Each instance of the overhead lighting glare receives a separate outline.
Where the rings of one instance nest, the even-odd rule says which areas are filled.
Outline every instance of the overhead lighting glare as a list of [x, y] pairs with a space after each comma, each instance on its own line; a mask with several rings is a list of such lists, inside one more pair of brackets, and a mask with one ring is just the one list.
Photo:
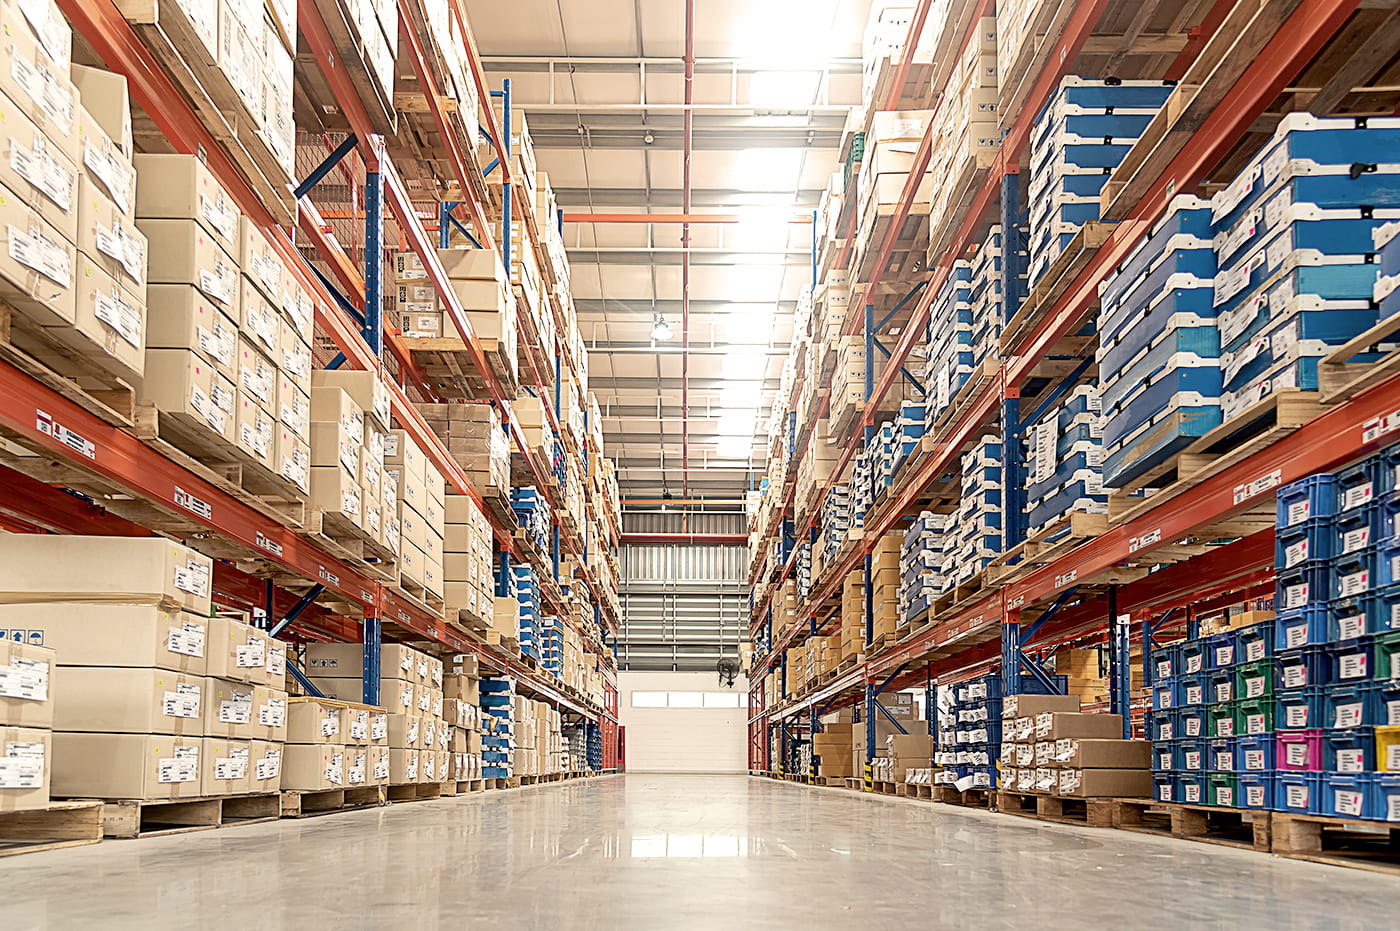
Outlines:
[[650, 333], [651, 338], [656, 341], [665, 341], [671, 339], [673, 334], [671, 329], [665, 320], [663, 315], [658, 314], [655, 318], [654, 325]]
[[752, 437], [723, 437], [718, 440], [716, 454], [718, 459], [733, 460], [741, 460], [749, 458], [753, 444]]
[[723, 437], [746, 437], [751, 440], [755, 430], [755, 417], [753, 412], [725, 411], [719, 419], [717, 426], [717, 433]]

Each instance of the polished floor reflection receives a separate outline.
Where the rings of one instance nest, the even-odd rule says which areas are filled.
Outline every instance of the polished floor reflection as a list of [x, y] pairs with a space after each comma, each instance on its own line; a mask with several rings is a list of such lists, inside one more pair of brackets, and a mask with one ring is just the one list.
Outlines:
[[100, 845], [0, 860], [0, 929], [98, 928], [361, 929], [801, 929], [1143, 927], [1395, 927], [1400, 909], [1400, 878], [1122, 832], [1051, 825], [1008, 816], [802, 787], [739, 776], [633, 775], [323, 817]]

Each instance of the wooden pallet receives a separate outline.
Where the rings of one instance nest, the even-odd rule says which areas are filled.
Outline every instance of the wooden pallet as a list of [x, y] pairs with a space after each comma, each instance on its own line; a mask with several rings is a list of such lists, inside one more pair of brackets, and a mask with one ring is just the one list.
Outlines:
[[1093, 827], [1114, 827], [1116, 807], [1113, 799], [1063, 797], [1037, 793], [998, 790], [996, 794], [996, 809], [1001, 812], [1027, 816], [1060, 823], [1082, 824]]
[[[1166, 462], [1108, 495], [1110, 527], [1128, 523], [1163, 500], [1168, 500], [1295, 431], [1318, 415], [1321, 409], [1317, 393], [1290, 389], [1276, 393], [1241, 412], [1235, 417], [1201, 437]], [[1271, 515], [1267, 526], [1273, 526]]]
[[[875, 204], [861, 220], [852, 263], [853, 281], [868, 282], [877, 277], [883, 282], [897, 282], [906, 293], [926, 270], [924, 265], [927, 251], [930, 203], [913, 203], [896, 232], [888, 258], [883, 268], [875, 268], [875, 262], [899, 210], [899, 204]], [[868, 303], [873, 296], [858, 285]]]
[[103, 803], [99, 801], [57, 801], [42, 809], [0, 813], [0, 857], [99, 843], [103, 838]]
[[[1016, 353], [1050, 309], [1094, 258], [1098, 250], [1113, 232], [1117, 224], [1091, 221], [1084, 224], [1071, 241], [1032, 288], [1016, 313], [1003, 331], [1000, 343], [1002, 355], [1008, 357]], [[1087, 377], [1093, 378], [1094, 372], [1086, 372]]]
[[178, 415], [163, 415], [151, 401], [136, 404], [133, 434], [188, 470], [261, 513], [294, 530], [304, 529], [308, 519], [307, 495], [289, 481], [249, 458], [246, 454], [215, 439], [210, 432], [186, 422]]
[[[1400, 315], [1395, 315], [1357, 336], [1320, 361], [1318, 368], [1319, 392], [1321, 403], [1329, 405], [1342, 402], [1384, 381], [1400, 371], [1400, 350], [1391, 349], [1385, 357], [1374, 362], [1360, 363], [1349, 361], [1359, 354], [1379, 351], [1400, 341]], [[1390, 428], [1400, 424], [1385, 424]]]
[[1106, 532], [1108, 528], [1108, 515], [1073, 511], [1028, 536], [1026, 540], [995, 558], [988, 568], [997, 570], [994, 574], [999, 582], [1004, 583], [1021, 578], [1043, 565], [1055, 561], [1069, 551]]
[[278, 792], [188, 799], [144, 800], [108, 800], [103, 803], [103, 835], [110, 838], [137, 838], [189, 832], [274, 820], [281, 816]]
[[377, 785], [344, 789], [316, 790], [288, 790], [280, 793], [280, 810], [282, 818], [301, 818], [346, 811], [382, 806], [388, 804], [385, 787]]
[[975, 200], [983, 189], [988, 174], [1000, 158], [1000, 148], [982, 148], [975, 151], [962, 165], [956, 178], [947, 189], [951, 192], [936, 206], [937, 214], [930, 223], [929, 244], [926, 260], [927, 266], [931, 268], [946, 260], [945, 251], [952, 247], [952, 239]]
[[422, 783], [396, 784], [385, 787], [385, 794], [388, 801], [394, 803], [435, 799], [451, 793], [444, 793], [444, 782], [426, 782]]
[[931, 800], [933, 799], [933, 786], [926, 784], [905, 782], [897, 784], [896, 794], [902, 797]]
[[302, 529], [302, 534], [323, 546], [342, 559], [355, 565], [372, 577], [391, 583], [398, 582], [398, 559], [388, 547], [370, 538], [363, 529], [338, 512], [312, 509]]
[[1162, 835], [1203, 842], [1266, 852], [1270, 850], [1274, 813], [1267, 811], [1165, 803], [1144, 799], [1115, 799], [1115, 827], [1136, 832]]
[[[291, 178], [261, 135], [261, 128], [221, 68], [178, 3], [159, 3], [148, 0], [117, 0], [118, 9], [175, 85], [185, 94], [203, 126], [214, 136], [281, 227], [296, 223], [296, 199], [291, 190]], [[133, 111], [133, 131], [139, 151], [169, 151], [169, 144], [160, 128], [142, 115]], [[310, 73], [319, 69], [296, 69]]]
[[975, 788], [964, 790], [960, 790], [950, 785], [942, 784], [931, 787], [933, 801], [973, 808], [991, 809], [994, 799], [995, 789]]
[[90, 357], [55, 338], [53, 331], [34, 322], [24, 312], [0, 302], [0, 358], [22, 371], [105, 422], [120, 427], [129, 427], [136, 421], [136, 392], [126, 381], [98, 368]]
[[1400, 824], [1274, 812], [1273, 819], [1272, 853], [1286, 857], [1400, 875]]
[[[428, 377], [441, 386], [444, 399], [469, 399], [489, 397], [481, 367], [465, 341], [459, 337], [402, 337], [402, 341], [415, 361]], [[502, 340], [477, 338], [485, 363], [508, 397], [513, 397], [519, 383], [517, 360], [507, 350], [507, 346]]]
[[443, 598], [420, 583], [413, 580], [400, 571], [398, 575], [398, 587], [400, 596], [411, 602], [421, 610], [434, 616], [441, 617], [445, 616], [445, 604]]

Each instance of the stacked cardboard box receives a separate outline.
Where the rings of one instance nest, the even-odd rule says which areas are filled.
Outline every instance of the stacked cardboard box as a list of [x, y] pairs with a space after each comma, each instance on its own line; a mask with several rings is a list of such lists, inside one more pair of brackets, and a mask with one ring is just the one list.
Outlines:
[[476, 654], [464, 654], [454, 657], [452, 667], [444, 680], [444, 692], [445, 702], [444, 719], [448, 729], [448, 749], [450, 756], [448, 778], [452, 780], [473, 780], [482, 778], [482, 747], [479, 671]]
[[1071, 695], [1020, 695], [1007, 698], [1002, 709], [1008, 741], [1003, 746], [1003, 785], [1010, 790], [1074, 797], [1101, 796], [1145, 797], [1151, 791], [1150, 742], [1122, 739], [1123, 718], [1119, 715], [1079, 713], [1079, 697]]
[[[366, 519], [363, 474], [367, 446], [364, 412], [348, 393], [336, 386], [313, 388], [311, 395], [311, 458], [310, 503], [325, 515], [336, 515], [341, 526], [362, 529]], [[382, 490], [379, 503], [382, 509]], [[380, 466], [382, 471], [382, 443]]]
[[905, 734], [888, 734], [879, 755], [872, 763], [872, 774], [875, 780], [895, 783], [907, 781], [907, 774], [912, 769], [929, 769], [934, 751], [934, 737], [927, 733], [912, 732]]
[[[495, 568], [495, 540], [489, 521], [474, 499], [453, 494], [445, 499], [444, 556], [444, 590], [445, 616], [451, 624], [467, 624], [468, 630], [491, 625], [494, 616]], [[461, 618], [462, 611], [469, 617]]]
[[[52, 747], [54, 650], [0, 636], [0, 813], [46, 808], [50, 798]], [[8, 608], [0, 609], [0, 624], [29, 623], [23, 611], [15, 612]], [[17, 628], [28, 637], [28, 627]]]
[[[447, 520], [446, 483], [441, 473], [406, 433], [394, 429], [385, 436], [386, 508], [394, 515], [399, 537], [400, 576], [412, 585], [420, 586], [437, 598], [444, 598], [446, 590], [445, 553], [444, 540]], [[390, 506], [389, 487], [398, 487], [397, 500]]]
[[467, 403], [463, 404], [415, 404], [416, 408], [447, 448], [473, 485], [484, 492], [490, 490], [504, 497], [510, 493], [511, 446], [508, 433], [502, 428], [499, 412], [490, 404]]
[[[875, 715], [875, 742], [873, 746], [872, 758], [887, 746], [887, 737], [927, 730], [927, 725], [922, 722], [919, 706], [910, 692], [884, 693], [876, 699], [883, 710]], [[867, 753], [867, 723], [852, 716], [851, 720], [855, 725], [852, 731], [852, 761], [856, 776], [863, 774]]]
[[[507, 374], [513, 382], [517, 367], [516, 306], [506, 272], [494, 251], [470, 249], [445, 249], [438, 252], [456, 298], [461, 305], [476, 339], [491, 341], [492, 364], [502, 366], [501, 374]], [[414, 316], [412, 329], [420, 334], [460, 338], [452, 318], [437, 302], [431, 312], [425, 306]], [[422, 287], [428, 280], [416, 253], [400, 253], [396, 259], [396, 285]], [[434, 314], [438, 331], [434, 333], [421, 324], [433, 322]]]
[[337, 700], [297, 697], [290, 700], [284, 759], [282, 789], [307, 791], [389, 784], [391, 776], [391, 756], [388, 746], [390, 732], [389, 717], [382, 708]]

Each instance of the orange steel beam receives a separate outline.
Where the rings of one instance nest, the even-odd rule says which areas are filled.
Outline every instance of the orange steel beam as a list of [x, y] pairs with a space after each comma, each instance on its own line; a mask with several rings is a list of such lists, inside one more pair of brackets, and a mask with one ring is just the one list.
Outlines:
[[[575, 223], [607, 223], [664, 224], [737, 224], [753, 218], [738, 214], [695, 214], [689, 213], [667, 214], [606, 214], [584, 213], [563, 213], [564, 222]], [[810, 214], [796, 214], [786, 222], [794, 224], [809, 224], [813, 222]]]

